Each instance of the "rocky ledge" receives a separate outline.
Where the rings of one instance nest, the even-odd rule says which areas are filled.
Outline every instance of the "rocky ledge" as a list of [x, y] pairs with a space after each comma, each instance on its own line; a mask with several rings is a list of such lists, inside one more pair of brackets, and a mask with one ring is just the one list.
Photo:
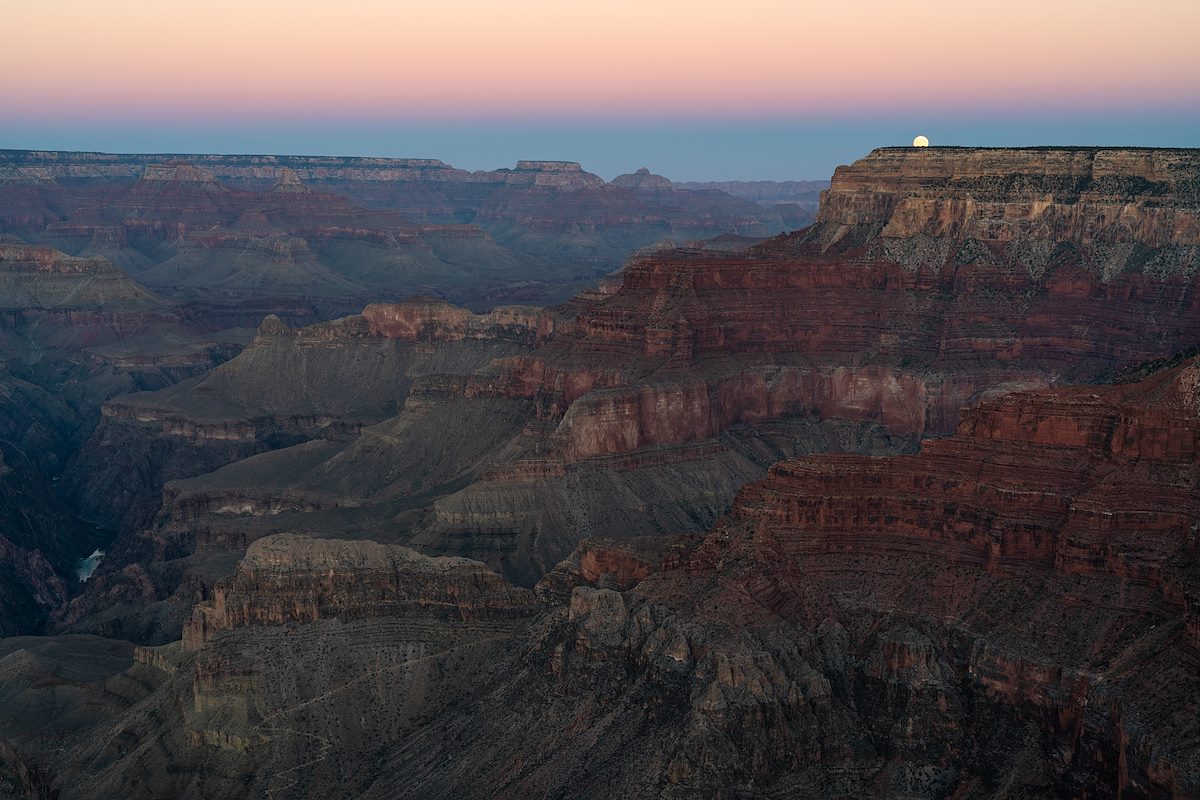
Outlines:
[[876, 253], [889, 256], [908, 268], [920, 267], [930, 251], [949, 241], [967, 239], [1000, 246], [1010, 262], [1037, 276], [1064, 260], [1076, 261], [1105, 281], [1126, 272], [1142, 272], [1157, 276], [1192, 275], [1200, 264], [1200, 220], [1197, 216], [1200, 157], [1195, 150], [1127, 148], [885, 148], [835, 172], [830, 189], [824, 193], [813, 236], [825, 248], [872, 244]]
[[183, 634], [185, 647], [195, 650], [223, 631], [248, 625], [279, 625], [290, 622], [303, 623], [341, 615], [361, 616], [399, 615], [410, 609], [463, 621], [514, 618], [530, 612], [534, 603], [531, 591], [512, 586], [479, 562], [453, 557], [427, 557], [407, 548], [362, 541], [324, 540], [284, 534], [261, 539], [251, 544], [233, 577], [216, 585], [209, 600], [196, 606]]

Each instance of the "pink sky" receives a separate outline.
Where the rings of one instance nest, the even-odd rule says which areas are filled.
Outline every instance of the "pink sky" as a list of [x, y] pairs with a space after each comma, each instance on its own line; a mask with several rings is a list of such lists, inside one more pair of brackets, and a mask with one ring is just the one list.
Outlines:
[[399, 0], [275, 1], [9, 0], [3, 15], [7, 35], [0, 51], [0, 108], [10, 120], [297, 118], [449, 119], [511, 117], [777, 117], [920, 112], [984, 113], [1034, 111], [1195, 110], [1200, 107], [1200, 1], [1013, 0], [1009, 2], [842, 0], [828, 3], [770, 0], [719, 2], [664, 0], [442, 0], [422, 4]]

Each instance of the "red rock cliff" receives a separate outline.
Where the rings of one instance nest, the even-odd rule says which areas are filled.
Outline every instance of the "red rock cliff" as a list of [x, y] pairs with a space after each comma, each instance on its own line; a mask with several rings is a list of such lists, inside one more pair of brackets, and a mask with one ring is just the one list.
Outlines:
[[[1009, 394], [964, 412], [958, 432], [910, 457], [813, 456], [779, 464], [766, 479], [744, 487], [730, 516], [693, 549], [679, 548], [632, 588], [596, 589], [579, 579], [589, 547], [542, 582], [545, 597], [571, 592], [568, 610], [545, 630], [527, 658], [544, 672], [529, 690], [550, 699], [533, 719], [489, 707], [496, 725], [457, 743], [462, 758], [510, 728], [551, 748], [538, 776], [559, 775], [550, 764], [582, 765], [585, 753], [644, 752], [655, 768], [620, 774], [623, 787], [651, 785], [667, 796], [700, 784], [785, 794], [797, 787], [844, 780], [848, 796], [888, 796], [902, 789], [917, 796], [1191, 797], [1200, 788], [1194, 723], [1200, 689], [1196, 611], [1200, 589], [1200, 468], [1195, 451], [1200, 423], [1200, 358], [1136, 384]], [[600, 544], [602, 562], [638, 563]], [[603, 731], [597, 735], [591, 703], [603, 696]], [[597, 775], [588, 768], [562, 769], [561, 775]], [[909, 769], [926, 776], [914, 785]]]

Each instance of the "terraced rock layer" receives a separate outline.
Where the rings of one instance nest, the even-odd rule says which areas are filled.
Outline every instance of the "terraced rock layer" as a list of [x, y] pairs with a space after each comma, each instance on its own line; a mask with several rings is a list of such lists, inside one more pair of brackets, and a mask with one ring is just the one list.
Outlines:
[[[666, 797], [809, 794], [833, 797], [1191, 797], [1200, 789], [1197, 708], [1200, 644], [1196, 637], [1196, 595], [1200, 588], [1200, 468], [1195, 449], [1200, 431], [1200, 361], [1136, 384], [1017, 393], [966, 411], [956, 435], [926, 444], [919, 455], [894, 458], [815, 456], [780, 464], [740, 493], [732, 514], [695, 546], [678, 548], [629, 590], [616, 577], [578, 581], [528, 654], [510, 662], [508, 679], [447, 724], [447, 732], [407, 738], [390, 752], [408, 770], [383, 775], [368, 797], [518, 796], [524, 793]], [[608, 561], [615, 576], [645, 567], [604, 547], [574, 559], [578, 576]], [[457, 742], [452, 756], [436, 751], [448, 739]]]
[[380, 299], [397, 299], [418, 292], [435, 292], [483, 309], [506, 302], [560, 300], [618, 266], [634, 251], [664, 241], [684, 241], [728, 234], [763, 237], [787, 228], [778, 211], [719, 192], [605, 183], [573, 162], [521, 161], [514, 168], [470, 173], [431, 159], [370, 159], [218, 155], [152, 156], [0, 150], [0, 229], [80, 255], [105, 255], [157, 291], [193, 302], [225, 306], [232, 315], [240, 304], [257, 304], [284, 315], [302, 298], [313, 304], [308, 319], [334, 317]]
[[[185, 644], [151, 650], [124, 674], [147, 682], [118, 723], [68, 740], [56, 756], [55, 785], [65, 797], [262, 794], [302, 797], [726, 797], [730, 796], [1180, 798], [1200, 792], [1200, 639], [1196, 634], [1200, 592], [1200, 360], [1193, 358], [1135, 384], [1049, 389], [1006, 395], [964, 412], [955, 435], [926, 443], [918, 455], [888, 458], [818, 455], [784, 462], [740, 492], [731, 514], [702, 536], [585, 542], [531, 593], [511, 586], [476, 562], [423, 557], [403, 548], [285, 536], [264, 538], [192, 618]], [[35, 768], [43, 764], [32, 750], [21, 755]]]
[[171, 542], [243, 543], [273, 532], [323, 529], [480, 559], [529, 586], [569, 553], [581, 538], [680, 532], [706, 528], [730, 506], [737, 488], [780, 459], [821, 451], [896, 454], [920, 438], [953, 433], [961, 409], [1007, 391], [1109, 379], [1128, 365], [1185, 351], [1200, 337], [1198, 154], [1189, 150], [993, 149], [881, 149], [835, 174], [816, 225], [734, 254], [714, 248], [647, 252], [622, 271], [620, 284], [582, 295], [553, 313], [505, 312], [505, 317], [474, 317], [446, 308], [377, 305], [363, 313], [370, 335], [446, 338], [517, 337], [523, 349], [414, 381], [399, 412], [344, 440], [278, 450], [172, 485], [164, 495], [162, 537]]

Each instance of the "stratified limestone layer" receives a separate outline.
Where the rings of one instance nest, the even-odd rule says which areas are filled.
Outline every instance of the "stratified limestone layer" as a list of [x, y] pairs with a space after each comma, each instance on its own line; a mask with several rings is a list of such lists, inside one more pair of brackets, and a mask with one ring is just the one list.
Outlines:
[[410, 608], [431, 616], [465, 621], [514, 618], [529, 612], [533, 601], [528, 591], [513, 587], [481, 563], [454, 557], [429, 558], [406, 548], [359, 541], [325, 540], [283, 535], [258, 540], [250, 546], [232, 578], [215, 586], [211, 600], [197, 606], [184, 632], [184, 647], [195, 650], [223, 631], [250, 625], [277, 625], [308, 622], [349, 613], [355, 617], [402, 614]]

